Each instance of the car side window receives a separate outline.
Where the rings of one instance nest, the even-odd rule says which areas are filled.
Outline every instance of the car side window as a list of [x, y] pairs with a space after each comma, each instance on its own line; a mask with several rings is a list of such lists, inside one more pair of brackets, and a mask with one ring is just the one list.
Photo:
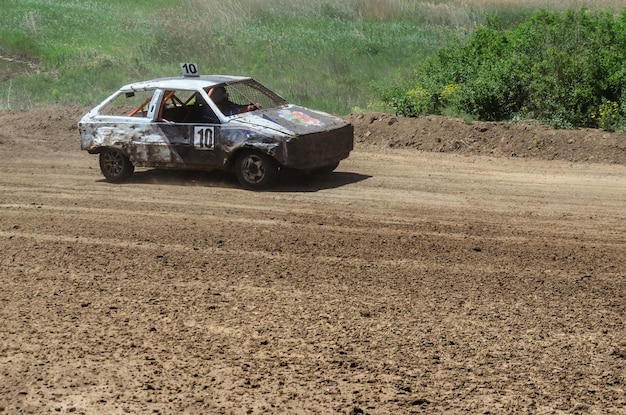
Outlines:
[[154, 91], [136, 91], [122, 92], [118, 94], [106, 105], [100, 109], [100, 115], [114, 116], [147, 117], [149, 108], [148, 107], [153, 95]]
[[160, 105], [157, 120], [163, 122], [186, 123], [217, 123], [219, 121], [210, 107], [204, 100], [200, 94], [193, 90], [167, 90], [163, 92], [163, 98]]
[[190, 113], [189, 122], [198, 123], [209, 123], [214, 124], [220, 122], [218, 117], [213, 110], [207, 103], [200, 93], [194, 92], [193, 96], [189, 100], [190, 109]]
[[176, 90], [166, 90], [162, 99], [158, 114], [157, 121], [168, 122], [183, 122], [186, 114], [186, 107], [178, 95]]

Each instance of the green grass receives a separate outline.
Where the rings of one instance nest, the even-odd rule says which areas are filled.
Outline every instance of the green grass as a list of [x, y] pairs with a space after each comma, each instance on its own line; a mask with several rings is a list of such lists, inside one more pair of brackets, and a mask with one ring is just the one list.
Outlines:
[[[356, 108], [380, 108], [380, 91], [412, 74], [421, 62], [455, 38], [464, 38], [483, 22], [490, 11], [498, 11], [511, 23], [529, 14], [528, 2], [511, 3], [505, 8], [497, 1], [327, 0], [235, 0], [227, 2], [214, 0], [108, 0], [0, 0], [0, 55], [18, 57], [38, 62], [40, 70], [34, 74], [17, 76], [0, 83], [0, 109], [53, 105], [94, 105], [125, 83], [157, 77], [179, 75], [179, 62], [187, 61], [198, 62], [203, 73], [216, 73], [250, 75], [274, 89], [290, 101], [336, 113], [346, 113]], [[544, 1], [541, 7], [561, 7], [564, 2]], [[608, 0], [601, 3], [607, 8], [613, 7]]]

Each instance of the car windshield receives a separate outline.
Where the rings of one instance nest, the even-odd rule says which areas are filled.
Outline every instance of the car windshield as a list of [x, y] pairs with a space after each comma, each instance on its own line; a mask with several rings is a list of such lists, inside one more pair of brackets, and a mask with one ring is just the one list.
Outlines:
[[[282, 106], [288, 103], [287, 101], [256, 81], [251, 79], [247, 80], [224, 84], [227, 100], [236, 105], [247, 105], [252, 104], [264, 109], [275, 108]], [[210, 97], [212, 88], [206, 91]]]

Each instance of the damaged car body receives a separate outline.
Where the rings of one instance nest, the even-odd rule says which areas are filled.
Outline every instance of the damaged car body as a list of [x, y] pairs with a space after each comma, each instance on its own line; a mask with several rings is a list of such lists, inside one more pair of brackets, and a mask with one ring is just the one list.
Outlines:
[[353, 126], [339, 117], [292, 104], [250, 77], [213, 75], [204, 76], [165, 78], [126, 85], [83, 116], [78, 125], [82, 149], [92, 154], [99, 154], [100, 168], [106, 180], [112, 182], [123, 181], [133, 174], [135, 167], [198, 170], [234, 170], [241, 185], [249, 189], [264, 189], [273, 185], [281, 171], [298, 171], [310, 173], [329, 173], [353, 150]]

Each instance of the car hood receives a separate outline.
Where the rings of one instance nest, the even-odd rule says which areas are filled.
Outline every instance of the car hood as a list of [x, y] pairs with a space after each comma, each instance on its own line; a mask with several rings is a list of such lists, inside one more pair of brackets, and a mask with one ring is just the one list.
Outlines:
[[253, 125], [269, 129], [287, 135], [295, 136], [331, 130], [344, 126], [349, 123], [338, 117], [319, 111], [309, 109], [304, 107], [292, 105], [281, 107], [281, 108], [262, 110], [246, 113], [236, 117], [237, 121], [244, 124]]

